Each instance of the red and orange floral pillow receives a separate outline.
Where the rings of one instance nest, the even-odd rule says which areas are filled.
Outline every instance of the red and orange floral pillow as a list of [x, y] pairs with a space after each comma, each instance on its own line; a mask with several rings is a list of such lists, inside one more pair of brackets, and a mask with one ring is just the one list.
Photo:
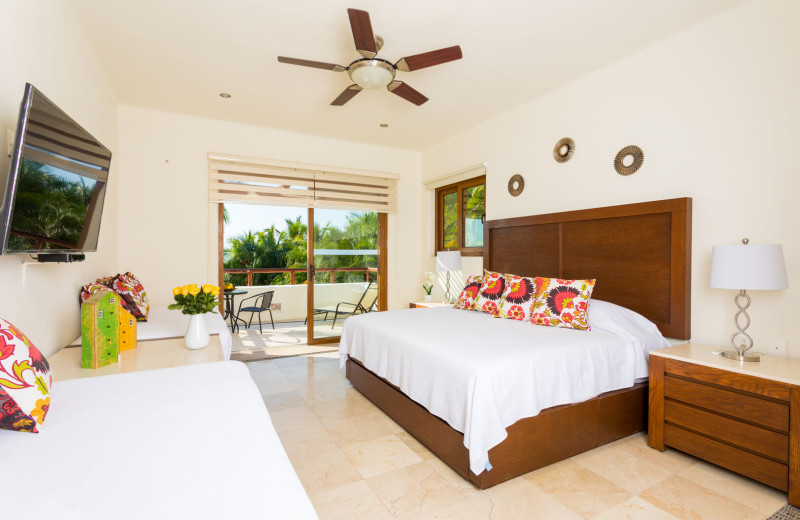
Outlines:
[[486, 270], [485, 269], [482, 283], [478, 291], [478, 295], [475, 301], [475, 310], [477, 310], [491, 314], [493, 316], [498, 316], [500, 311], [499, 309], [501, 300], [506, 288], [506, 278], [504, 274]]
[[454, 309], [469, 310], [475, 310], [475, 304], [483, 279], [483, 275], [474, 275], [467, 278], [465, 286], [459, 295], [454, 305]]
[[48, 362], [24, 334], [6, 320], [0, 319], [0, 428], [11, 430], [37, 433], [46, 418], [50, 404], [50, 388], [52, 384], [52, 376]]
[[132, 273], [128, 273], [115, 275], [108, 286], [120, 295], [124, 307], [139, 321], [146, 321], [149, 310], [149, 301], [146, 293], [141, 283], [135, 277]]
[[595, 279], [587, 280], [569, 280], [553, 278], [544, 278], [536, 277], [536, 297], [531, 318], [533, 324], [582, 330], [590, 330], [588, 322], [588, 306], [595, 283]]
[[533, 307], [536, 296], [536, 287], [534, 278], [511, 275], [505, 275], [506, 281], [506, 286], [499, 303], [497, 318], [498, 317], [523, 321], [530, 321]]
[[145, 291], [142, 285], [131, 272], [127, 272], [124, 274], [120, 274], [110, 277], [97, 278], [96, 282], [82, 286], [80, 293], [80, 302], [83, 303], [86, 299], [99, 290], [112, 290], [119, 294], [122, 306], [135, 317], [140, 321], [146, 321], [149, 311], [149, 300]]

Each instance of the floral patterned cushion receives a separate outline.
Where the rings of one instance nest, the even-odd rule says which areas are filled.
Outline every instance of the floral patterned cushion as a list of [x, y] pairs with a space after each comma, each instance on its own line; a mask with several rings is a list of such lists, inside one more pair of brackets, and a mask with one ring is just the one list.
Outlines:
[[119, 274], [114, 277], [109, 285], [110, 288], [119, 294], [122, 306], [135, 317], [139, 321], [146, 321], [149, 310], [149, 302], [141, 284], [129, 273], [123, 274]]
[[94, 294], [99, 291], [106, 291], [110, 290], [108, 286], [98, 282], [87, 284], [82, 286], [80, 292], [80, 303], [82, 303]]
[[5, 320], [0, 319], [0, 428], [11, 430], [37, 433], [44, 421], [49, 409], [52, 378], [47, 360], [22, 332]]
[[537, 291], [531, 320], [534, 324], [582, 330], [590, 330], [588, 322], [588, 306], [595, 283], [595, 279], [585, 280], [570, 280], [536, 277], [536, 283]]
[[82, 286], [80, 293], [80, 302], [82, 303], [97, 291], [102, 290], [112, 290], [119, 294], [122, 306], [135, 317], [140, 321], [146, 321], [149, 313], [149, 300], [145, 291], [142, 285], [131, 272], [127, 272], [124, 274], [118, 274], [114, 276], [100, 278], [94, 283]]
[[476, 299], [483, 280], [483, 275], [474, 275], [468, 277], [464, 288], [459, 295], [454, 306], [455, 309], [470, 310], [476, 310], [475, 305]]
[[533, 307], [536, 295], [536, 284], [534, 278], [511, 275], [506, 275], [506, 287], [499, 304], [499, 310], [498, 317], [523, 321], [530, 321]]
[[506, 287], [506, 278], [504, 274], [491, 271], [485, 270], [483, 280], [475, 302], [475, 309], [488, 313], [494, 316], [498, 316], [499, 312], [499, 306], [501, 299]]

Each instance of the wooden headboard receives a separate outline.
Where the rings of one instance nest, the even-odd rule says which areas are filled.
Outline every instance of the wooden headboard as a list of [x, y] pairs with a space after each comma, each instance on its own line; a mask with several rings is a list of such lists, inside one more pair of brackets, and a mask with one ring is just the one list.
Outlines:
[[667, 338], [690, 339], [691, 265], [691, 198], [674, 199], [487, 221], [484, 230], [484, 269], [524, 276], [556, 277], [567, 279], [597, 279], [592, 298], [608, 301], [636, 311], [654, 322]]

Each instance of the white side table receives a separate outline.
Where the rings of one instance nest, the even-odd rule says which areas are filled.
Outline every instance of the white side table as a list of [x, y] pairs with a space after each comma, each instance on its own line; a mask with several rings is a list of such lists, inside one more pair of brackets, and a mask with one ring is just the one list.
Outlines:
[[96, 369], [85, 369], [80, 367], [81, 355], [81, 346], [63, 348], [48, 359], [53, 375], [54, 381], [82, 378], [181, 366], [190, 364], [223, 361], [224, 357], [219, 335], [212, 335], [208, 344], [204, 349], [194, 350], [186, 348], [183, 338], [177, 338], [158, 340], [138, 341], [137, 348], [121, 352], [119, 362]]

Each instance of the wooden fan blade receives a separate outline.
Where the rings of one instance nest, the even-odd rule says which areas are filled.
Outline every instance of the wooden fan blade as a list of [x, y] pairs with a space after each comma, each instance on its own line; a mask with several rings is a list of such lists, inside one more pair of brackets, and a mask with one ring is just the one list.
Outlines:
[[361, 55], [367, 58], [373, 58], [377, 53], [377, 47], [368, 12], [361, 10], [349, 8], [348, 14], [353, 35], [356, 49]]
[[337, 106], [341, 106], [345, 104], [363, 89], [359, 85], [353, 84], [345, 89], [330, 105]]
[[300, 59], [278, 56], [278, 62], [303, 66], [336, 71], [344, 71], [346, 69], [340, 65], [322, 62]]
[[460, 45], [428, 52], [403, 58], [396, 63], [396, 69], [408, 72], [460, 59], [463, 57]]
[[424, 104], [429, 99], [405, 83], [400, 81], [394, 81], [386, 87], [389, 91], [410, 102], [418, 106]]

